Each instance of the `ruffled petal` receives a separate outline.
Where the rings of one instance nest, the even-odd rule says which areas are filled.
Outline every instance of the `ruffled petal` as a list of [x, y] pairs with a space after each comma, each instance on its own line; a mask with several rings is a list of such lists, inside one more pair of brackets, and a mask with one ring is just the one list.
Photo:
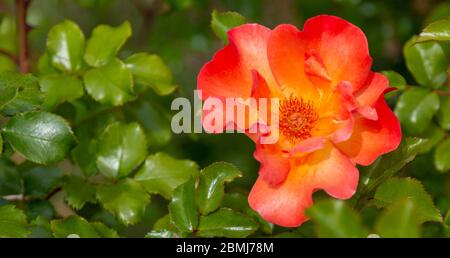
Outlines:
[[303, 32], [308, 51], [316, 51], [323, 61], [325, 68], [333, 83], [331, 84], [336, 85], [341, 81], [350, 81], [353, 86], [353, 90], [356, 91], [364, 85], [370, 72], [372, 60], [369, 54], [368, 43], [363, 31], [354, 25], [338, 17], [326, 15], [320, 15], [306, 21]]
[[261, 25], [253, 24], [246, 24], [228, 31], [230, 42], [226, 47], [216, 53], [212, 60], [203, 66], [198, 76], [197, 82], [198, 84], [198, 90], [202, 90], [202, 100], [211, 97], [236, 97], [249, 98], [252, 91], [252, 70], [256, 70], [264, 76], [268, 80], [272, 80], [267, 58], [267, 40], [271, 30]]
[[295, 227], [300, 225], [308, 219], [305, 215], [304, 210], [312, 205], [312, 195], [315, 190], [322, 189], [335, 198], [348, 199], [355, 193], [358, 181], [358, 171], [350, 160], [331, 144], [327, 144], [325, 148], [312, 153], [306, 157], [295, 161], [291, 161], [291, 169], [285, 181], [277, 186], [273, 186], [261, 177], [258, 178], [249, 195], [249, 204], [255, 210], [266, 220], [275, 224], [287, 227]]
[[[289, 97], [292, 93], [307, 100], [314, 100], [318, 98], [319, 94], [317, 89], [307, 77], [305, 73], [305, 43], [301, 33], [295, 26], [284, 24], [276, 27], [272, 32], [268, 40], [268, 57], [271, 70], [274, 77], [284, 95]], [[314, 58], [311, 62], [311, 67], [315, 68], [318, 64], [314, 63]]]
[[270, 145], [264, 145], [258, 143], [256, 146], [256, 150], [254, 154], [255, 159], [261, 163], [259, 173], [260, 177], [268, 183], [275, 186], [283, 182], [286, 178], [289, 172], [290, 168], [289, 159], [286, 157], [284, 157], [281, 151], [276, 144]]
[[399, 121], [391, 110], [382, 95], [375, 104], [374, 107], [377, 113], [378, 121], [370, 120], [361, 116], [356, 116], [352, 135], [348, 141], [337, 144], [338, 148], [355, 162], [362, 165], [369, 165], [381, 155], [382, 155], [396, 149], [400, 143], [402, 134]]
[[368, 106], [372, 107], [389, 87], [389, 82], [387, 78], [383, 75], [379, 73], [372, 73], [369, 77], [367, 85], [359, 90], [356, 94], [356, 100], [359, 106], [363, 107]]

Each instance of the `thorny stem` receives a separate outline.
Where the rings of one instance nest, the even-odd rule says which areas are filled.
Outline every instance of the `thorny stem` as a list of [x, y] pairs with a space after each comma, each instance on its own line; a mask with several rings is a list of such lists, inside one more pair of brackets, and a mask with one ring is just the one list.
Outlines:
[[29, 5], [31, 2], [31, 0], [16, 0], [16, 18], [18, 31], [19, 53], [18, 63], [19, 63], [20, 70], [22, 73], [26, 73], [30, 72], [29, 54], [28, 39], [28, 35], [29, 27], [26, 22], [26, 19]]

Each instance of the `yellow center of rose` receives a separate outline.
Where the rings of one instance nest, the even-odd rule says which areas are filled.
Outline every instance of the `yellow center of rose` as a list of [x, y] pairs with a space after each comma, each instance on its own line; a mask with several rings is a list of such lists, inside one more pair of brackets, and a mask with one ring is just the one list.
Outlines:
[[306, 102], [301, 98], [291, 97], [281, 101], [279, 109], [279, 126], [281, 133], [292, 141], [296, 141], [306, 139], [311, 137], [311, 133], [318, 119], [318, 115], [312, 102]]

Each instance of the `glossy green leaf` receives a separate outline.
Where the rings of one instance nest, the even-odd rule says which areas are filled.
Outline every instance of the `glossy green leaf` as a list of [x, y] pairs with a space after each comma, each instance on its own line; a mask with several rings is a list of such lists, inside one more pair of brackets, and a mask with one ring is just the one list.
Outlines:
[[399, 147], [395, 150], [387, 154], [382, 156], [370, 166], [362, 169], [361, 178], [362, 185], [364, 188], [364, 192], [370, 192], [378, 187], [380, 184], [396, 174], [406, 165], [412, 161], [413, 161], [417, 154], [419, 154], [428, 143], [428, 140], [419, 138], [412, 138], [408, 137], [403, 139]]
[[117, 122], [108, 126], [100, 137], [98, 142], [97, 167], [104, 176], [115, 179], [125, 177], [144, 160], [147, 154], [147, 147], [145, 134], [139, 124], [135, 123], [125, 124]]
[[216, 35], [218, 37], [226, 44], [228, 43], [228, 39], [227, 32], [231, 29], [240, 25], [244, 24], [246, 21], [245, 17], [236, 12], [219, 12], [215, 10], [212, 13], [211, 27]]
[[419, 135], [425, 131], [431, 122], [432, 119], [438, 110], [440, 105], [439, 97], [437, 94], [426, 89], [418, 88], [413, 88], [409, 90], [404, 92], [398, 101], [395, 112], [399, 119], [402, 125], [404, 130], [407, 134], [412, 135]]
[[78, 145], [72, 150], [72, 158], [74, 161], [80, 168], [85, 176], [88, 177], [95, 175], [97, 172], [96, 160], [97, 150], [97, 141], [94, 139], [90, 140], [84, 140], [80, 141]]
[[317, 226], [317, 232], [319, 237], [336, 238], [358, 238], [367, 237], [368, 233], [366, 229], [363, 226], [360, 218], [358, 214], [345, 204], [345, 202], [340, 200], [332, 200], [331, 199], [317, 202], [305, 212]]
[[173, 92], [177, 87], [177, 86], [173, 84], [173, 78], [172, 74], [170, 70], [161, 58], [157, 55], [152, 55], [145, 53], [140, 53], [129, 56], [125, 62], [132, 73], [136, 81], [137, 82], [144, 85], [149, 86], [154, 89], [157, 94], [162, 95], [167, 95]]
[[66, 178], [66, 181], [63, 186], [63, 189], [66, 194], [66, 200], [69, 205], [74, 208], [78, 210], [82, 208], [86, 202], [95, 203], [96, 201], [96, 191], [95, 186], [90, 184], [81, 178], [73, 175]]
[[241, 177], [242, 175], [241, 171], [233, 165], [228, 163], [223, 162], [219, 162], [211, 165], [203, 169], [200, 174], [198, 187], [197, 188], [197, 201], [200, 213], [205, 215], [217, 209], [220, 205], [223, 198], [225, 189], [224, 184], [232, 181], [236, 178]]
[[248, 196], [243, 194], [237, 193], [226, 193], [221, 204], [221, 207], [231, 208], [232, 210], [245, 213], [256, 220], [260, 225], [259, 230], [265, 234], [270, 235], [273, 233], [274, 228], [274, 224], [270, 223], [265, 220], [255, 211], [249, 206], [248, 200]]
[[76, 78], [64, 75], [51, 75], [40, 78], [41, 89], [46, 95], [43, 105], [47, 110], [52, 110], [58, 105], [64, 102], [74, 100], [83, 96], [84, 92], [83, 87], [83, 82]]
[[38, 198], [43, 198], [47, 196], [51, 191], [61, 186], [63, 182], [63, 172], [60, 168], [46, 167], [35, 167], [23, 173], [23, 183], [24, 191], [25, 195], [32, 196]]
[[56, 213], [54, 208], [52, 204], [49, 201], [45, 200], [33, 200], [28, 202], [27, 203], [25, 209], [28, 218], [33, 219], [40, 217], [50, 220], [54, 217]]
[[66, 238], [71, 236], [76, 235], [81, 238], [99, 238], [100, 236], [92, 225], [87, 221], [83, 218], [78, 216], [72, 216], [65, 219], [51, 221], [51, 228], [55, 237], [60, 238]]
[[174, 190], [171, 203], [168, 205], [171, 219], [176, 227], [183, 232], [190, 232], [194, 231], [197, 227], [198, 223], [198, 213], [196, 208], [195, 197], [195, 181], [196, 180], [192, 179], [187, 182], [179, 186]]
[[430, 24], [421, 32], [419, 36], [416, 40], [416, 42], [433, 41], [450, 41], [450, 16], [449, 18], [437, 21]]
[[29, 74], [25, 75], [15, 72], [2, 72], [0, 75], [0, 92], [2, 92], [0, 99], [0, 109], [7, 115], [15, 115], [15, 114], [29, 111], [34, 110], [42, 103], [43, 99], [43, 94], [40, 92], [38, 80], [37, 78]]
[[53, 236], [51, 229], [50, 221], [46, 218], [39, 216], [36, 219], [32, 220], [30, 224], [29, 229], [31, 232], [28, 236], [30, 238], [52, 238]]
[[437, 170], [442, 172], [446, 172], [450, 171], [450, 138], [439, 144], [435, 150], [434, 157], [434, 163]]
[[170, 114], [165, 107], [160, 105], [152, 99], [144, 95], [142, 99], [127, 106], [125, 110], [125, 115], [131, 120], [139, 122], [145, 130], [148, 142], [150, 147], [160, 147], [164, 146], [168, 144], [172, 138], [171, 122], [170, 119], [171, 118]]
[[3, 129], [3, 135], [15, 150], [19, 152], [25, 157], [31, 161], [41, 164], [48, 164], [57, 162], [65, 158], [68, 152], [74, 143], [74, 136], [71, 129], [64, 119], [56, 115], [45, 112], [30, 112], [25, 114], [13, 117]]
[[376, 205], [381, 207], [385, 207], [389, 205], [402, 200], [408, 198], [412, 199], [417, 207], [418, 214], [422, 222], [429, 221], [442, 222], [442, 218], [440, 212], [436, 209], [430, 196], [425, 190], [420, 182], [414, 179], [408, 178], [391, 178], [381, 185], [378, 188], [374, 196]]
[[116, 55], [121, 48], [132, 34], [130, 23], [127, 21], [117, 27], [113, 27], [106, 25], [100, 25], [96, 27], [93, 31], [91, 36], [87, 42], [86, 51], [84, 55], [84, 60], [90, 65], [95, 67], [99, 67], [104, 65], [111, 61]]
[[113, 58], [107, 65], [97, 68], [92, 69], [84, 74], [84, 81], [86, 90], [90, 96], [102, 104], [117, 106], [123, 105], [126, 102], [134, 99], [133, 90], [133, 82], [131, 73], [122, 61]]
[[119, 237], [118, 233], [114, 230], [108, 227], [102, 223], [100, 222], [92, 222], [91, 225], [96, 231], [101, 238], [119, 238]]
[[168, 230], [155, 230], [148, 232], [145, 237], [148, 238], [175, 238], [179, 237], [176, 233]]
[[5, 205], [0, 207], [0, 237], [6, 237], [13, 238], [22, 237], [20, 238], [27, 237], [31, 233], [27, 227], [27, 222], [25, 214], [21, 210], [17, 209], [14, 205]]
[[85, 43], [84, 35], [78, 25], [71, 21], [66, 20], [56, 25], [49, 31], [47, 41], [47, 49], [53, 65], [60, 70], [72, 72], [77, 71], [81, 69], [83, 60], [82, 59], [84, 51]]
[[206, 216], [200, 217], [200, 220], [197, 235], [201, 237], [222, 237], [239, 238], [243, 238], [248, 236], [255, 232], [258, 228], [258, 224], [252, 219], [246, 215], [236, 212], [228, 208], [222, 208], [217, 211]]
[[141, 185], [132, 179], [124, 179], [113, 185], [97, 186], [97, 198], [105, 209], [113, 213], [125, 225], [137, 223], [142, 217], [145, 211], [145, 209], [150, 200], [149, 196]]
[[42, 76], [44, 75], [59, 74], [60, 72], [58, 69], [53, 66], [52, 61], [50, 55], [46, 52], [45, 52], [39, 57], [37, 65], [37, 70], [38, 74]]
[[388, 78], [390, 87], [394, 87], [400, 89], [405, 89], [407, 84], [407, 83], [404, 77], [398, 73], [394, 71], [388, 70], [390, 71], [382, 71], [382, 74]]
[[425, 139], [427, 142], [423, 145], [421, 149], [420, 154], [424, 154], [427, 153], [433, 149], [446, 135], [445, 131], [443, 130], [438, 126], [434, 123], [432, 122], [422, 135], [420, 135], [420, 138]]
[[447, 97], [441, 96], [440, 101], [440, 108], [437, 115], [437, 120], [439, 124], [442, 128], [446, 130], [450, 130], [450, 97]]
[[415, 238], [420, 236], [420, 229], [421, 219], [417, 212], [418, 208], [414, 200], [410, 199], [405, 199], [397, 202], [387, 209], [378, 219], [375, 226], [377, 232], [381, 237], [390, 238]]
[[2, 108], [17, 96], [19, 87], [21, 87], [23, 84], [30, 83], [29, 79], [30, 77], [25, 78], [25, 77], [13, 72], [6, 72], [4, 73], [0, 73], [0, 90], [2, 93], [0, 96], [0, 108]]
[[406, 43], [404, 47], [404, 54], [407, 67], [419, 84], [436, 89], [444, 85], [447, 79], [447, 60], [444, 52], [442, 48], [438, 43], [434, 42], [415, 43], [416, 37], [414, 37]]
[[22, 187], [21, 176], [19, 172], [15, 166], [11, 163], [10, 162], [3, 159], [0, 159], [0, 196], [6, 195], [10, 195], [19, 194], [22, 192]]
[[148, 192], [160, 194], [166, 198], [170, 199], [175, 188], [186, 182], [192, 177], [194, 178], [198, 176], [199, 172], [198, 166], [195, 162], [188, 160], [176, 159], [164, 153], [157, 153], [147, 157], [145, 163], [137, 173], [134, 178], [134, 179], [142, 184]]

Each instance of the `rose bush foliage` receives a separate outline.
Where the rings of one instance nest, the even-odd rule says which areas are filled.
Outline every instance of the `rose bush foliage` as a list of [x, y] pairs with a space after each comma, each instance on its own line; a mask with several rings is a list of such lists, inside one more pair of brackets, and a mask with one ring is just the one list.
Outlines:
[[[301, 26], [271, 24], [257, 25], [246, 22], [261, 22], [252, 15], [246, 18], [235, 12], [214, 11], [206, 20], [219, 40], [210, 45], [199, 34], [187, 40], [179, 33], [155, 29], [156, 38], [150, 40], [161, 52], [146, 52], [144, 47], [126, 48], [141, 33], [131, 23], [123, 20], [107, 24], [99, 23], [89, 29], [65, 17], [42, 33], [37, 25], [35, 32], [45, 34], [31, 61], [31, 71], [19, 73], [14, 55], [20, 51], [16, 37], [17, 29], [13, 15], [1, 16], [0, 53], [0, 237], [288, 237], [366, 237], [370, 234], [387, 237], [449, 236], [448, 190], [441, 186], [448, 182], [450, 151], [448, 135], [450, 120], [448, 67], [450, 26], [447, 19], [429, 18], [423, 30], [404, 44], [403, 55], [408, 72], [390, 70], [378, 71], [370, 65], [377, 60], [377, 48], [368, 43], [364, 34], [365, 26], [358, 27], [335, 16], [317, 16]], [[174, 135], [170, 128], [170, 101], [179, 96], [189, 96], [180, 73], [179, 52], [171, 51], [176, 43], [189, 45], [212, 61], [189, 75], [194, 78], [198, 75], [198, 86], [207, 96], [282, 96], [281, 107], [288, 113], [293, 110], [310, 118], [311, 128], [293, 130], [289, 120], [281, 121], [279, 145], [267, 146], [258, 143], [258, 136], [249, 134], [250, 139], [231, 134], [223, 142], [219, 135]], [[167, 1], [163, 7], [181, 13], [195, 7], [194, 1]], [[73, 1], [82, 8], [102, 9], [108, 5], [107, 1]], [[259, 162], [261, 166], [250, 166], [221, 149], [234, 150], [239, 147], [238, 158]], [[32, 11], [28, 22], [42, 25]], [[219, 52], [214, 56], [204, 52], [207, 47]], [[330, 99], [324, 101], [318, 94], [317, 88]], [[246, 147], [247, 141], [256, 143], [256, 149]], [[194, 154], [192, 145], [202, 149]], [[37, 8], [45, 1], [35, 1]]]

